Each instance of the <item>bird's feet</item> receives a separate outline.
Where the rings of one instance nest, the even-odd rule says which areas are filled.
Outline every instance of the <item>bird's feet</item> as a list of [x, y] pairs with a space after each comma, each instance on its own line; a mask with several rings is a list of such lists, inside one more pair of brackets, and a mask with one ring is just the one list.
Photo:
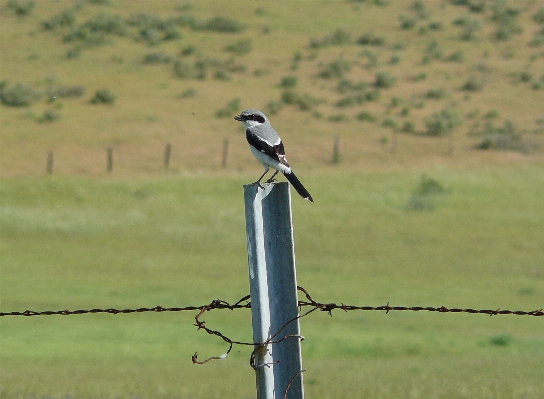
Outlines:
[[264, 189], [264, 186], [259, 182], [261, 181], [257, 181], [252, 184], [256, 184], [262, 189]]
[[276, 179], [272, 177], [273, 178], [269, 178], [265, 183], [269, 184], [270, 183], [276, 182], [277, 181]]

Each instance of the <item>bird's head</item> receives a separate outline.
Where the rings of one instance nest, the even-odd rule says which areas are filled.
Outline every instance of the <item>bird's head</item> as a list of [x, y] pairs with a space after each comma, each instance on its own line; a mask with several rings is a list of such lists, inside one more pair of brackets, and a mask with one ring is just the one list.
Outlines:
[[258, 110], [254, 109], [246, 109], [239, 114], [241, 115], [235, 115], [234, 119], [243, 123], [246, 128], [248, 128], [259, 125], [264, 124], [269, 122], [265, 114]]

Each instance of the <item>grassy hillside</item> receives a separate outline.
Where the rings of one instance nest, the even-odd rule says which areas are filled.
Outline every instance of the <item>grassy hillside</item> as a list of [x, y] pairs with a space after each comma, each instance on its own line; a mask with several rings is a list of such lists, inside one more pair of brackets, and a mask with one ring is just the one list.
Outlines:
[[55, 151], [55, 173], [73, 175], [98, 175], [105, 170], [105, 147], [114, 146], [117, 173], [137, 174], [160, 171], [165, 142], [172, 143], [172, 169], [193, 171], [219, 168], [222, 139], [230, 139], [229, 170], [240, 170], [255, 166], [232, 115], [244, 108], [257, 107], [267, 111], [288, 145], [291, 161], [312, 169], [330, 162], [333, 136], [340, 136], [342, 160], [352, 166], [371, 168], [400, 163], [444, 162], [444, 155], [454, 155], [448, 162], [477, 162], [488, 155], [473, 147], [502, 148], [540, 157], [544, 127], [543, 8], [537, 1], [418, 1], [410, 2], [366, 1], [281, 2], [266, 6], [249, 1], [152, 2], [88, 1], [41, 1], [9, 0], [0, 7], [2, 113], [0, 168], [3, 176], [44, 174], [47, 150]]

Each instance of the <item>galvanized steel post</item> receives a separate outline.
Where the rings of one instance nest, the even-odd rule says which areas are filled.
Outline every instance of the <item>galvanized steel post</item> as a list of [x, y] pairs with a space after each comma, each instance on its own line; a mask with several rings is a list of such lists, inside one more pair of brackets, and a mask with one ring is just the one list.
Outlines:
[[304, 395], [302, 376], [301, 336], [298, 315], [298, 302], [291, 209], [291, 200], [288, 182], [262, 184], [263, 189], [257, 184], [244, 185], [244, 191], [251, 303], [254, 343], [261, 343], [255, 346], [254, 359], [258, 399], [283, 399], [286, 391], [288, 399], [302, 399]]

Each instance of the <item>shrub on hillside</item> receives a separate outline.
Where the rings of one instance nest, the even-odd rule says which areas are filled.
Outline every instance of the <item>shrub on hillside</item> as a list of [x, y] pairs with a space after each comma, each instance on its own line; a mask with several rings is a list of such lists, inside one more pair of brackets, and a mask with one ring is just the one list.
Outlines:
[[281, 96], [281, 100], [284, 104], [291, 105], [297, 105], [301, 111], [308, 111], [312, 109], [316, 105], [324, 101], [318, 98], [317, 98], [305, 93], [301, 94], [291, 90], [285, 90]]
[[371, 113], [367, 111], [363, 111], [358, 114], [357, 113], [356, 119], [360, 121], [376, 122], [377, 118]]
[[380, 97], [380, 94], [379, 90], [376, 89], [372, 90], [362, 90], [361, 92], [351, 95], [342, 98], [334, 104], [338, 107], [347, 107], [351, 106], [360, 105], [366, 102], [373, 101], [378, 101]]
[[532, 89], [535, 90], [539, 90], [544, 89], [544, 75], [542, 76], [541, 76], [539, 80], [534, 82], [531, 86]]
[[355, 83], [354, 83], [347, 79], [344, 79], [339, 82], [336, 88], [339, 92], [343, 94], [350, 91], [359, 91], [364, 89], [367, 88], [368, 84], [367, 83], [363, 81]]
[[53, 122], [59, 119], [61, 117], [60, 116], [56, 111], [52, 110], [46, 110], [41, 116], [36, 119], [38, 123], [46, 123]]
[[364, 66], [365, 69], [371, 69], [377, 66], [378, 62], [378, 57], [377, 53], [369, 50], [370, 49], [365, 48], [360, 54], [360, 56], [366, 58], [367, 62]]
[[529, 43], [531, 46], [535, 47], [539, 46], [544, 45], [544, 26], [542, 29], [536, 32], [535, 32], [533, 40]]
[[450, 133], [453, 129], [461, 124], [461, 120], [459, 116], [455, 110], [450, 108], [446, 108], [440, 112], [434, 113], [431, 117], [427, 119], [426, 124], [427, 130], [426, 134], [430, 136], [443, 136]]
[[465, 57], [464, 52], [461, 50], [457, 50], [445, 58], [444, 61], [451, 62], [456, 62], [460, 63], [464, 61]]
[[162, 64], [169, 63], [172, 61], [172, 57], [167, 54], [163, 52], [152, 52], [154, 53], [149, 53], [144, 56], [142, 60], [143, 65], [144, 64]]
[[340, 122], [345, 122], [349, 121], [349, 117], [347, 115], [343, 114], [335, 114], [328, 117], [327, 120], [331, 122], [342, 123]]
[[511, 150], [523, 152], [529, 152], [533, 147], [532, 143], [524, 139], [520, 133], [517, 130], [512, 122], [506, 119], [502, 127], [493, 126], [491, 122], [486, 123], [482, 132], [484, 136], [481, 142], [475, 146], [478, 149], [487, 150], [491, 149], [500, 150]]
[[66, 58], [69, 59], [73, 59], [77, 58], [81, 55], [82, 47], [80, 46], [72, 46], [74, 47], [70, 47], [66, 52]]
[[22, 1], [24, 0], [9, 0], [7, 4], [7, 7], [12, 10], [17, 14], [15, 15], [24, 16], [29, 15], [35, 6], [35, 2], [32, 0]]
[[72, 10], [66, 10], [55, 15], [49, 19], [41, 22], [43, 29], [48, 30], [54, 30], [59, 27], [69, 27], [73, 25], [75, 21], [75, 12]]
[[180, 39], [182, 36], [181, 32], [175, 27], [169, 25], [164, 28], [162, 40], [167, 41]]
[[415, 126], [414, 122], [410, 121], [405, 121], [401, 129], [402, 132], [411, 134], [415, 133]]
[[523, 32], [523, 30], [519, 24], [512, 18], [501, 22], [500, 23], [495, 33], [495, 37], [497, 40], [504, 41], [509, 40], [513, 35], [518, 34]]
[[502, 41], [509, 40], [513, 35], [521, 33], [523, 29], [518, 23], [516, 19], [520, 12], [519, 9], [512, 6], [505, 1], [494, 1], [492, 8], [492, 13], [491, 20], [498, 24], [495, 34], [495, 38]]
[[427, 78], [427, 74], [425, 72], [421, 72], [419, 73], [413, 77], [413, 81], [415, 82], [419, 82], [425, 80]]
[[476, 77], [472, 76], [465, 82], [461, 88], [462, 90], [469, 91], [478, 91], [482, 90], [483, 86], [483, 85], [480, 80], [479, 81]]
[[124, 21], [128, 26], [138, 28], [134, 36], [135, 40], [144, 42], [150, 46], [154, 46], [159, 44], [163, 41], [175, 40], [181, 38], [182, 35], [178, 28], [190, 23], [179, 18], [164, 19], [158, 16], [141, 13], [139, 14], [134, 14]]
[[476, 39], [477, 32], [481, 30], [482, 26], [481, 25], [480, 20], [469, 16], [463, 16], [454, 20], [454, 24], [463, 28], [463, 31], [460, 36], [462, 40], [470, 41]]
[[425, 93], [425, 97], [429, 99], [441, 99], [445, 97], [446, 95], [446, 90], [442, 88], [431, 88]]
[[94, 32], [86, 27], [81, 26], [72, 28], [63, 38], [64, 42], [81, 42], [85, 45], [90, 46], [97, 46], [106, 43], [106, 37], [103, 33], [99, 32]]
[[295, 76], [287, 76], [283, 77], [279, 85], [280, 87], [285, 88], [292, 88], [296, 87], [298, 82], [298, 78]]
[[542, 7], [532, 16], [532, 20], [536, 23], [539, 24], [544, 25], [544, 7]]
[[376, 74], [375, 81], [374, 85], [378, 88], [389, 88], [395, 85], [396, 81], [396, 77], [387, 72], [380, 72]]
[[388, 63], [391, 65], [395, 65], [399, 64], [401, 59], [399, 55], [397, 54], [392, 54], [390, 58]]
[[442, 50], [438, 41], [434, 40], [430, 42], [425, 50], [422, 60], [422, 64], [427, 64], [433, 60], [438, 60], [442, 58], [443, 54], [443, 50]]
[[225, 108], [220, 109], [216, 111], [215, 116], [218, 118], [228, 118], [233, 116], [237, 112], [238, 112], [241, 106], [241, 100], [240, 98], [236, 98], [226, 104]]
[[197, 93], [196, 89], [192, 88], [189, 88], [182, 92], [179, 96], [179, 98], [190, 98], [195, 97]]
[[312, 48], [317, 49], [332, 46], [338, 46], [351, 44], [352, 39], [351, 38], [351, 34], [341, 29], [337, 29], [336, 31], [331, 34], [326, 36], [321, 39], [310, 39], [309, 47]]
[[412, 18], [403, 15], [399, 17], [400, 25], [401, 25], [401, 29], [405, 30], [409, 30], [414, 28], [416, 24], [416, 19]]
[[388, 127], [396, 129], [398, 125], [398, 123], [396, 119], [392, 117], [387, 117], [383, 119], [382, 124], [383, 127]]
[[219, 69], [214, 72], [213, 77], [214, 79], [226, 81], [231, 80], [231, 74], [225, 69]]
[[102, 89], [96, 91], [94, 96], [90, 99], [90, 103], [93, 104], [113, 104], [115, 101], [116, 97], [110, 90], [106, 89]]
[[85, 94], [85, 90], [84, 86], [80, 85], [76, 85], [72, 86], [61, 86], [49, 88], [47, 91], [47, 96], [50, 98], [58, 97], [61, 98], [77, 98], [81, 97]]
[[203, 30], [216, 32], [223, 33], [235, 33], [243, 31], [245, 28], [245, 26], [238, 22], [222, 16], [217, 16], [206, 21], [206, 22], [194, 25], [194, 28], [198, 30]]
[[26, 106], [30, 105], [33, 101], [37, 99], [38, 95], [34, 89], [30, 85], [21, 83], [16, 84], [12, 85], [5, 84], [0, 90], [0, 100], [4, 105], [8, 106], [17, 107]]
[[346, 72], [348, 72], [351, 68], [351, 64], [347, 61], [342, 59], [338, 59], [329, 63], [319, 72], [318, 76], [326, 79], [335, 78], [342, 78]]
[[249, 39], [243, 39], [225, 47], [224, 50], [226, 51], [234, 54], [240, 56], [248, 54], [252, 51], [252, 41]]
[[108, 13], [102, 13], [84, 23], [82, 26], [86, 27], [94, 32], [102, 32], [106, 34], [126, 35], [128, 32], [128, 27], [124, 19], [119, 15], [112, 14]]
[[488, 0], [450, 0], [451, 3], [455, 5], [464, 6], [468, 8], [470, 12], [479, 13], [484, 12], [486, 8], [486, 3], [490, 3], [489, 2]]
[[274, 115], [281, 111], [281, 110], [284, 106], [284, 104], [280, 101], [269, 101], [265, 107], [266, 113], [270, 115]]
[[367, 32], [357, 39], [357, 44], [362, 45], [376, 46], [380, 46], [384, 44], [385, 42], [385, 37], [383, 36], [379, 36], [375, 34], [371, 31]]
[[160, 44], [162, 40], [162, 36], [161, 31], [157, 29], [152, 27], [148, 27], [139, 30], [135, 37], [135, 41], [141, 41], [145, 42], [149, 46], [156, 46]]
[[438, 21], [433, 21], [429, 23], [428, 26], [429, 29], [434, 31], [438, 31], [443, 29], [443, 25], [442, 22]]
[[189, 79], [193, 78], [194, 74], [194, 72], [191, 64], [187, 62], [179, 60], [178, 60], [174, 62], [173, 70], [174, 74], [177, 78], [182, 79]]
[[180, 53], [181, 56], [184, 57], [190, 56], [196, 53], [196, 47], [192, 45], [191, 45], [182, 49]]
[[421, 0], [417, 0], [412, 4], [411, 8], [416, 15], [418, 19], [425, 19], [429, 18], [429, 13], [426, 9], [423, 1]]
[[[64, 42], [83, 42], [84, 44], [93, 46], [105, 43], [107, 35], [115, 35], [122, 36], [128, 34], [128, 26], [123, 18], [118, 15], [107, 13], [102, 13], [77, 26], [73, 26], [70, 30], [64, 37]], [[49, 26], [48, 25], [41, 24], [45, 27]]]

